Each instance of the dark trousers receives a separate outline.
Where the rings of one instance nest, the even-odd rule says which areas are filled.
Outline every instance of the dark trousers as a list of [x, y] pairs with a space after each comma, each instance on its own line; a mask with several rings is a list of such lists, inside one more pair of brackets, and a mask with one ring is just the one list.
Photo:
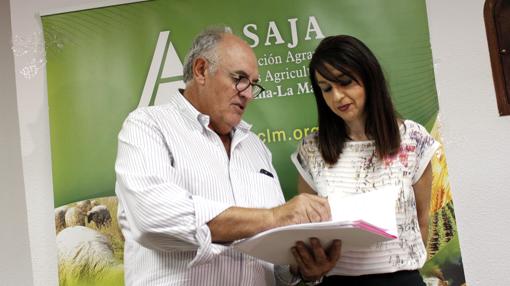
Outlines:
[[326, 276], [323, 281], [320, 285], [323, 286], [347, 286], [351, 285], [356, 286], [424, 286], [426, 285], [423, 280], [418, 270], [411, 271], [400, 271], [392, 273], [377, 274], [357, 276], [340, 276], [338, 275]]

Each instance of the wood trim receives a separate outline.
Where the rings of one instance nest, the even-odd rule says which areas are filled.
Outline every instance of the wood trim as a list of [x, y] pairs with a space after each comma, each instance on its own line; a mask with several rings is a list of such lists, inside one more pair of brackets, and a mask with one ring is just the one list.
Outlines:
[[[493, 77], [499, 113], [499, 116], [510, 115], [510, 81], [505, 80], [505, 70], [502, 57], [510, 57], [510, 47], [500, 47], [500, 40], [498, 36], [498, 28], [496, 16], [496, 9], [500, 8], [504, 1], [510, 1], [508, 0], [486, 0], [484, 6], [484, 18], [486, 30]], [[510, 34], [499, 33], [499, 37], [510, 37]], [[510, 68], [507, 67], [507, 73], [510, 73]], [[508, 6], [508, 2], [504, 4]], [[506, 77], [510, 79], [510, 75]]]

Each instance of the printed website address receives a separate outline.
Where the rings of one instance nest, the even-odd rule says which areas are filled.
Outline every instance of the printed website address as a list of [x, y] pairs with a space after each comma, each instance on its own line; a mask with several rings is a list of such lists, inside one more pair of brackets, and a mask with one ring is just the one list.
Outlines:
[[302, 139], [308, 135], [314, 132], [318, 131], [318, 127], [307, 127], [303, 128], [294, 128], [290, 134], [284, 130], [279, 130], [265, 129], [264, 131], [257, 133], [257, 136], [265, 143], [285, 142], [290, 141], [298, 141]]

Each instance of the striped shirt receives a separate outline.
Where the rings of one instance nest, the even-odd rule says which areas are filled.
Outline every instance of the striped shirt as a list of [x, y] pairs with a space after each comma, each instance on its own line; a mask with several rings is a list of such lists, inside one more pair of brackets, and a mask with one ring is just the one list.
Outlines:
[[405, 120], [400, 127], [401, 145], [398, 152], [394, 156], [380, 160], [376, 155], [374, 141], [350, 141], [346, 142], [337, 163], [333, 165], [329, 165], [323, 160], [319, 150], [317, 133], [311, 134], [303, 140], [291, 158], [304, 180], [321, 196], [326, 197], [332, 193], [350, 196], [361, 193], [376, 191], [388, 187], [395, 188], [398, 194], [395, 208], [397, 223], [398, 239], [376, 244], [370, 247], [353, 247], [343, 246], [341, 256], [335, 267], [327, 275], [344, 275], [353, 276], [370, 274], [387, 273], [403, 270], [414, 270], [422, 267], [426, 259], [426, 251], [423, 243], [417, 218], [416, 203], [412, 186], [419, 180], [439, 145], [427, 131], [424, 127], [410, 120]]
[[[209, 128], [209, 117], [197, 111], [181, 94], [177, 93], [167, 105], [140, 108], [132, 112], [125, 121], [118, 137], [118, 152], [115, 168], [117, 177], [116, 191], [119, 201], [118, 215], [120, 227], [125, 238], [124, 255], [125, 279], [126, 285], [267, 285], [281, 284], [292, 277], [288, 271], [288, 267], [275, 267], [271, 264], [238, 252], [228, 246], [212, 243], [210, 230], [207, 225], [209, 221], [231, 206], [263, 208], [271, 208], [284, 203], [283, 193], [271, 161], [272, 157], [267, 148], [250, 129], [250, 125], [242, 120], [232, 133], [230, 159], [219, 136]], [[271, 172], [274, 177], [259, 173], [261, 169]]]

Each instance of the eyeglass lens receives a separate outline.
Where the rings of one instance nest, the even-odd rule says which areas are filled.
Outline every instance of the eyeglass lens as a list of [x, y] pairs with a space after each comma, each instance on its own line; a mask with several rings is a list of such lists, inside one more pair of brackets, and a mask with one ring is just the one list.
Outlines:
[[262, 89], [259, 85], [251, 83], [249, 79], [245, 77], [240, 77], [236, 85], [236, 89], [240, 92], [242, 92], [252, 86], [252, 91], [253, 97], [256, 97], [262, 90]]

